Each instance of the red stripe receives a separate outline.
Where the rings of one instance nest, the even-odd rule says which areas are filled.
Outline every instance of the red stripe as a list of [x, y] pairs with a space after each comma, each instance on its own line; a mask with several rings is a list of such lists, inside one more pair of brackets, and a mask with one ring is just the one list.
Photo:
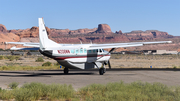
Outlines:
[[[96, 56], [76, 56], [72, 57], [56, 57], [53, 59], [58, 60], [62, 60], [70, 58], [85, 58], [90, 57], [94, 57]], [[100, 57], [105, 56], [103, 55], [99, 55], [97, 56], [95, 57]], [[106, 56], [110, 56], [111, 55], [104, 55]]]

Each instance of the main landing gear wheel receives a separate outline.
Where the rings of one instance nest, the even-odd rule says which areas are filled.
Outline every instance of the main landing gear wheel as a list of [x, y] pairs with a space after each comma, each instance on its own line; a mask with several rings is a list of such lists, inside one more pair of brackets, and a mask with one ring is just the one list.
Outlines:
[[64, 74], [68, 74], [69, 71], [68, 68], [64, 68]]
[[99, 70], [99, 74], [102, 75], [105, 73], [104, 70], [104, 68], [100, 68]]

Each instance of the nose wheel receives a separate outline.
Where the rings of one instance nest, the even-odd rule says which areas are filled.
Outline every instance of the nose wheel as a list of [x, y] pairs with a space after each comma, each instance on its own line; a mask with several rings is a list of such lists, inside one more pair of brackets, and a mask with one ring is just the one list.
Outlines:
[[103, 75], [106, 71], [105, 65], [103, 63], [103, 68], [99, 68], [95, 62], [94, 61], [94, 65], [99, 69], [99, 75]]
[[105, 68], [100, 68], [99, 70], [99, 74], [102, 75], [105, 73]]
[[64, 74], [68, 74], [69, 70], [68, 68], [64, 68]]

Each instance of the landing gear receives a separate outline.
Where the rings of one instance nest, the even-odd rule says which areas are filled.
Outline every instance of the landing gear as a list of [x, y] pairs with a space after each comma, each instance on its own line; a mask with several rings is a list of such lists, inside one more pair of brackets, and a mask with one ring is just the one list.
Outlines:
[[106, 72], [105, 64], [103, 64], [103, 68], [99, 68], [97, 64], [94, 62], [94, 64], [99, 70], [99, 74], [102, 75]]
[[99, 70], [99, 74], [102, 75], [105, 73], [105, 68], [100, 68]]
[[69, 71], [68, 68], [64, 68], [64, 74], [68, 74]]

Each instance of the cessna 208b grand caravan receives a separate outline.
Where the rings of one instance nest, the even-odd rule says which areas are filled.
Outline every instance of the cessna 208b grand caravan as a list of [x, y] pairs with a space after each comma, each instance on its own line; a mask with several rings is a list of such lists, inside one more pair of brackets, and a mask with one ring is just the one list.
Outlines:
[[[48, 38], [47, 31], [45, 27], [45, 22], [44, 24], [43, 18], [39, 18], [39, 43], [23, 42], [7, 42], [7, 44], [22, 44], [23, 46], [27, 46], [32, 47], [34, 48], [20, 48], [12, 47], [11, 50], [39, 50], [41, 54], [54, 59], [55, 60], [61, 65], [65, 67], [64, 69], [64, 73], [68, 75], [69, 69], [87, 69], [98, 68], [99, 70], [99, 74], [102, 75], [105, 73], [106, 69], [105, 70], [105, 65], [109, 64], [109, 68], [110, 68], [110, 64], [109, 61], [111, 53], [114, 49], [122, 47], [129, 47], [142, 46], [146, 44], [152, 44], [167, 43], [171, 43], [171, 41], [166, 41], [146, 42], [136, 42], [124, 43], [120, 43], [100, 44], [91, 44], [93, 43], [87, 44], [60, 44], [53, 41]], [[109, 52], [102, 49], [108, 49], [106, 48], [111, 48], [111, 50]]]

